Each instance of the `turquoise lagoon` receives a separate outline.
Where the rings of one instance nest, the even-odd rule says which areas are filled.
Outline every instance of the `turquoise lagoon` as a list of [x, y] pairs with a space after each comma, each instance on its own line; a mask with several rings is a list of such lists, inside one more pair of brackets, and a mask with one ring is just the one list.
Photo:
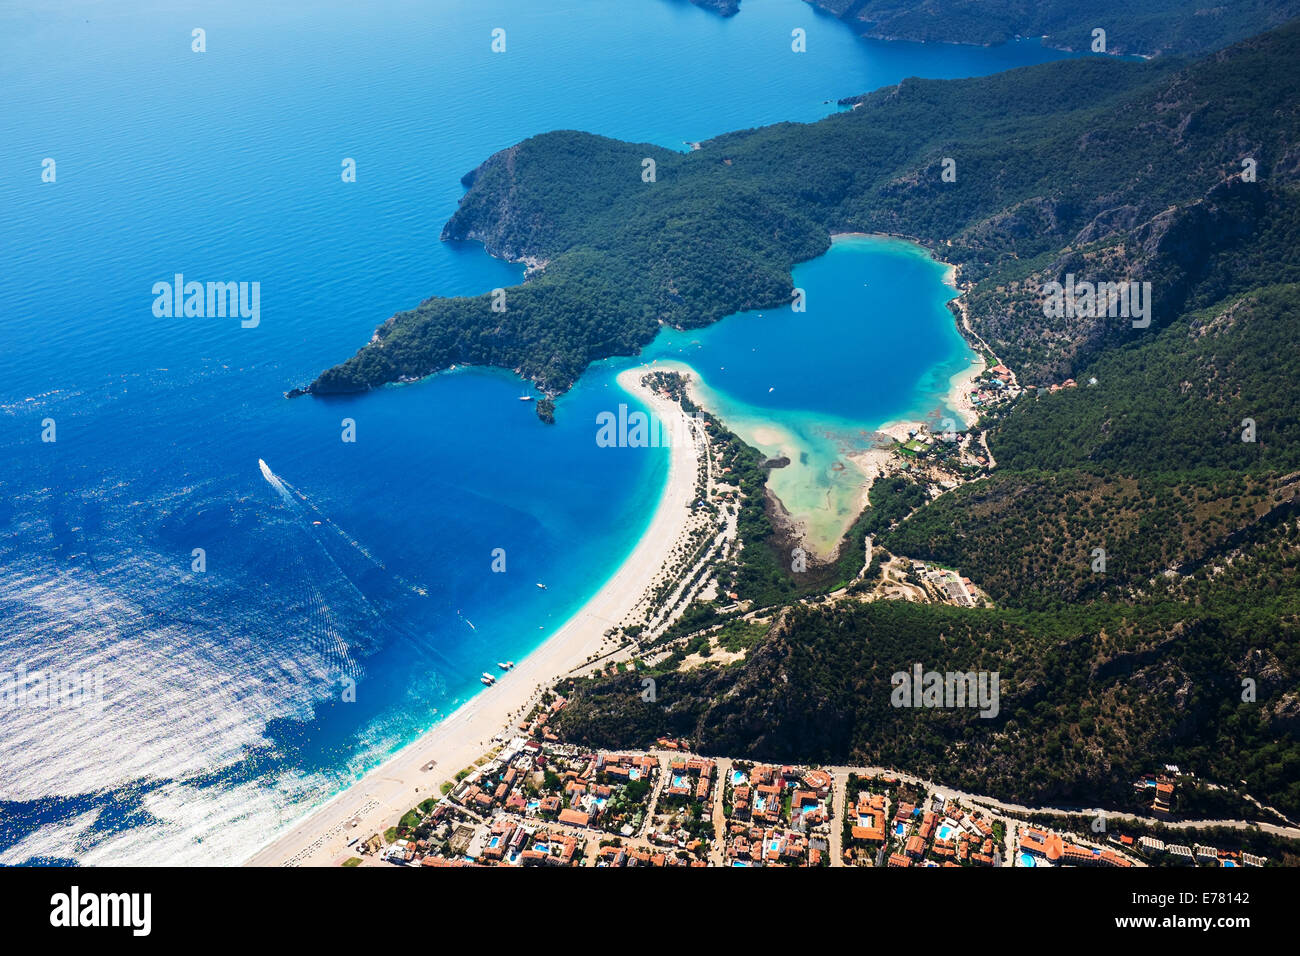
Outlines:
[[947, 405], [952, 379], [968, 371], [976, 357], [959, 333], [947, 304], [957, 293], [949, 281], [950, 269], [913, 243], [892, 237], [837, 236], [827, 254], [794, 268], [794, 286], [805, 290], [806, 312], [785, 308], [736, 315], [703, 330], [664, 332], [647, 353], [652, 360], [690, 373], [699, 402], [719, 415], [733, 431], [772, 458], [788, 458], [790, 465], [770, 471], [769, 487], [803, 529], [814, 552], [829, 555], [862, 507], [865, 473], [850, 456], [882, 443], [877, 430], [891, 422], [960, 419]]

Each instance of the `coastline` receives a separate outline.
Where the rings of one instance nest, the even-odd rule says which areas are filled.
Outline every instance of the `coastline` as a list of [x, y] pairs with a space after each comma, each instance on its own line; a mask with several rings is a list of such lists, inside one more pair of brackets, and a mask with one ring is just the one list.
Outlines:
[[974, 427], [979, 418], [979, 413], [970, 399], [971, 386], [985, 370], [987, 365], [982, 355], [977, 354], [968, 367], [954, 374], [950, 380], [950, 387], [946, 401], [950, 409], [958, 413], [968, 429]]
[[[518, 733], [514, 726], [539, 691], [582, 666], [603, 649], [606, 631], [634, 611], [680, 540], [692, 512], [700, 453], [695, 441], [676, 441], [671, 445], [668, 477], [651, 521], [626, 559], [587, 603], [511, 671], [500, 674], [495, 685], [480, 692], [424, 734], [249, 855], [244, 866], [333, 865], [345, 851], [351, 837], [366, 838], [393, 825], [412, 807], [440, 793], [440, 786], [481, 757], [498, 735], [508, 739]], [[618, 384], [644, 402], [661, 422], [671, 423], [674, 435], [692, 434], [689, 420], [680, 407], [640, 384], [647, 366], [619, 372]]]
[[[829, 490], [816, 502], [792, 484], [799, 469], [771, 474], [765, 486], [777, 507], [779, 524], [819, 561], [833, 560], [842, 546], [845, 534], [870, 504], [869, 494], [876, 479], [904, 470], [909, 464], [897, 447], [908, 442], [911, 433], [932, 432], [952, 427], [959, 432], [975, 427], [980, 414], [969, 398], [972, 383], [985, 371], [986, 359], [962, 328], [964, 308], [963, 293], [958, 283], [959, 267], [938, 257], [934, 250], [912, 237], [895, 234], [842, 231], [830, 233], [832, 244], [854, 239], [903, 244], [911, 254], [921, 255], [942, 269], [941, 280], [952, 292], [945, 301], [951, 326], [963, 343], [964, 366], [942, 379], [939, 373], [924, 400], [898, 418], [887, 419], [875, 425], [852, 425], [851, 434], [871, 435], [867, 442], [855, 441], [840, 449], [832, 483], [852, 482], [852, 489]], [[728, 428], [766, 455], [800, 460], [804, 446], [789, 424], [729, 412], [696, 367], [679, 359], [668, 357], [663, 366], [685, 372], [689, 376], [688, 392], [695, 403], [719, 416]], [[844, 494], [852, 496], [853, 504], [845, 507]], [[814, 471], [826, 462], [813, 465]]]
[[[830, 232], [832, 243], [838, 239], [860, 238], [901, 241], [923, 249], [930, 258], [945, 268], [944, 283], [952, 288], [956, 294], [948, 303], [955, 329], [973, 354], [970, 363], [950, 377], [944, 400], [948, 410], [955, 412], [965, 429], [973, 429], [980, 416], [969, 396], [971, 386], [986, 369], [987, 363], [981, 351], [972, 345], [964, 325], [968, 326], [964, 293], [958, 285], [958, 266], [942, 259], [928, 246], [915, 237], [900, 234], [856, 231]], [[894, 448], [909, 441], [910, 433], [920, 432], [928, 426], [923, 418], [901, 418], [887, 421], [876, 428], [874, 433], [879, 439], [872, 447], [847, 453], [845, 459], [862, 474], [858, 514], [870, 507], [870, 492], [876, 480], [897, 473], [904, 463]], [[800, 522], [792, 521], [797, 530]]]

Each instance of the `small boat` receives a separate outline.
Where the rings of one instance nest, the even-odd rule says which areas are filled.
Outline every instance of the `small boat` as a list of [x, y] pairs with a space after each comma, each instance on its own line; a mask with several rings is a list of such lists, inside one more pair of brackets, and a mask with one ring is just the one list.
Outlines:
[[480, 679], [486, 683], [495, 683], [496, 678], [488, 672], [483, 672]]
[[504, 662], [498, 662], [497, 666], [501, 669], [507, 671], [513, 668], [514, 664], [512, 661], [508, 661]]
[[533, 400], [533, 396], [529, 395], [524, 395], [519, 397], [519, 401], [525, 402], [529, 402]]
[[538, 582], [536, 585], [539, 589], [546, 590], [546, 585], [542, 583]]
[[495, 683], [495, 680], [489, 677], [485, 676], [480, 678], [481, 683], [486, 686], [490, 686]]

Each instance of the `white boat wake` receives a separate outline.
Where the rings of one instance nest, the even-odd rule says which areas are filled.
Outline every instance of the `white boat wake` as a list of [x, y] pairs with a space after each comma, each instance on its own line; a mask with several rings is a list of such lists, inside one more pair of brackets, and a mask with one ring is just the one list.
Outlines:
[[[349, 552], [357, 554], [408, 593], [421, 597], [429, 596], [425, 588], [414, 584], [390, 569], [358, 540], [341, 527], [296, 486], [275, 473], [263, 459], [258, 459], [258, 466], [264, 478], [277, 492], [301, 522], [304, 531], [310, 535], [342, 583], [343, 588], [354, 596], [363, 614], [380, 630], [395, 629], [413, 643], [413, 648], [446, 666], [452, 663], [436, 648], [410, 634], [357, 585], [327, 545], [329, 538], [321, 533], [327, 529], [344, 542]], [[336, 614], [316, 583], [306, 579], [316, 613], [311, 628], [313, 641], [323, 657], [349, 676], [359, 676], [360, 668], [351, 653], [349, 645], [342, 635], [350, 626], [340, 627]], [[334, 596], [339, 589], [332, 587], [324, 589]]]
[[276, 489], [287, 502], [292, 503], [292, 499], [283, 481], [277, 476], [272, 471], [265, 461], [259, 458], [258, 465], [264, 478]]
[[363, 556], [373, 566], [385, 572], [408, 591], [422, 597], [428, 597], [427, 589], [414, 584], [392, 571], [358, 540], [350, 535], [311, 502], [307, 495], [284, 479], [274, 473], [262, 458], [257, 462], [265, 479], [281, 494], [285, 501], [295, 506], [308, 508], [317, 520], [312, 520], [312, 527], [325, 527], [333, 531], [352, 549]]

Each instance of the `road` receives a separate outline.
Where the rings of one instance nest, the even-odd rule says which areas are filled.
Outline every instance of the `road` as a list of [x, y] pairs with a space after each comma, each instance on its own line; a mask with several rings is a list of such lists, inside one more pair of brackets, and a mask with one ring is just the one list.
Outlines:
[[712, 804], [712, 816], [714, 827], [714, 837], [709, 856], [710, 866], [721, 866], [725, 864], [727, 823], [724, 817], [724, 794], [726, 783], [730, 778], [732, 770], [732, 761], [728, 758], [716, 759], [716, 778]]
[[848, 811], [846, 798], [849, 772], [845, 770], [830, 770], [832, 782], [831, 831], [829, 844], [830, 848], [830, 866], [835, 867], [844, 866], [844, 854], [843, 837], [844, 825]]
[[924, 786], [928, 791], [954, 797], [963, 802], [977, 803], [1005, 813], [1026, 814], [1071, 815], [1093, 817], [1102, 817], [1111, 822], [1126, 821], [1178, 829], [1191, 829], [1215, 827], [1238, 829], [1258, 828], [1262, 832], [1290, 839], [1300, 839], [1300, 827], [1279, 826], [1265, 822], [1234, 820], [1195, 820], [1171, 821], [1097, 808], [1030, 807], [1007, 802], [985, 795], [975, 794], [888, 768], [838, 766], [822, 768], [833, 775], [854, 773], [860, 776], [891, 776], [903, 782]]

